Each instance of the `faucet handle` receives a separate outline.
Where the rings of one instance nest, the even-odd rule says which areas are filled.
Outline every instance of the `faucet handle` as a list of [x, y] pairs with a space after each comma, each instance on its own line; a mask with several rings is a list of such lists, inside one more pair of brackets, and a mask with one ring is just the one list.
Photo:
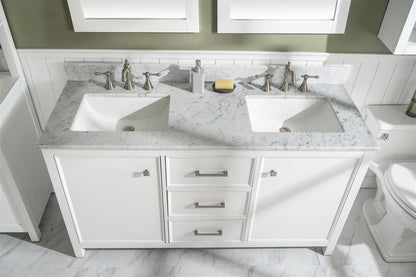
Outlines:
[[270, 92], [271, 91], [270, 80], [274, 75], [270, 74], [265, 74], [261, 75], [255, 75], [256, 78], [259, 78], [264, 77], [265, 78], [265, 82], [261, 89], [266, 92]]
[[152, 76], [161, 76], [161, 73], [156, 73], [144, 72], [146, 73], [143, 73], [141, 74], [147, 77]]
[[143, 89], [148, 90], [154, 89], [153, 88], [153, 86], [150, 80], [150, 76], [161, 76], [161, 74], [159, 73], [154, 73], [146, 72], [141, 74], [146, 77], [146, 78], [143, 88]]
[[112, 73], [113, 72], [108, 71], [106, 72], [95, 72], [95, 75], [105, 75], [106, 77], [106, 83], [104, 87], [105, 89], [109, 90], [113, 90], [115, 88], [113, 83], [111, 79]]
[[307, 75], [309, 74], [305, 74], [300, 76], [303, 78], [303, 81], [298, 90], [301, 92], [306, 92], [308, 91], [307, 86], [307, 80], [310, 78], [319, 79], [319, 76], [317, 75], [313, 76]]
[[255, 78], [259, 78], [264, 77], [267, 79], [269, 79], [273, 77], [275, 75], [269, 74], [265, 74], [261, 75], [255, 75]]

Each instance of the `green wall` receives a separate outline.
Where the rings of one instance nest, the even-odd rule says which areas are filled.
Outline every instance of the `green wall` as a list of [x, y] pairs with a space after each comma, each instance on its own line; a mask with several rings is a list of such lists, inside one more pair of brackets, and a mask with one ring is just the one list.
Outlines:
[[263, 51], [292, 51], [346, 53], [390, 53], [377, 37], [378, 32], [387, 4], [388, 0], [352, 0], [347, 26], [345, 34], [339, 35], [288, 35], [236, 34], [216, 34], [216, 17], [217, 0], [200, 0], [200, 33], [194, 34], [148, 33], [75, 33], [73, 30], [68, 7], [67, 0], [1, 0], [3, 4], [17, 48], [55, 48], [78, 49], [155, 49], [178, 50], [240, 50]]

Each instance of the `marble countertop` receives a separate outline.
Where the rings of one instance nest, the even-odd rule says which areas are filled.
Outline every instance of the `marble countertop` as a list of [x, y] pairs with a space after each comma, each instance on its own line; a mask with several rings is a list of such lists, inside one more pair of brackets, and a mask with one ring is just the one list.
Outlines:
[[[174, 84], [158, 83], [148, 96], [160, 94], [170, 95], [169, 126], [165, 131], [140, 131], [136, 132], [106, 131], [91, 132], [81, 131], [72, 131], [71, 126], [84, 94], [88, 93], [135, 94], [139, 97], [146, 97], [146, 92], [138, 86], [133, 91], [128, 92], [122, 88], [122, 84], [118, 83], [116, 89], [109, 92], [103, 88], [103, 83], [88, 81], [68, 81], [47, 123], [44, 131], [38, 143], [41, 148], [74, 148], [160, 150], [317, 150], [340, 151], [375, 151], [378, 146], [348, 94], [343, 85], [311, 85], [308, 94], [300, 93], [294, 90], [285, 94], [274, 87], [272, 92], [266, 93], [260, 90], [257, 86], [238, 82], [235, 92], [228, 94], [219, 94], [212, 92], [211, 83], [206, 84], [207, 91], [202, 94], [195, 94], [190, 92], [190, 84], [184, 83]], [[245, 97], [249, 95], [275, 95], [281, 97], [324, 97], [330, 101], [345, 132], [329, 133], [261, 133], [252, 131]]]

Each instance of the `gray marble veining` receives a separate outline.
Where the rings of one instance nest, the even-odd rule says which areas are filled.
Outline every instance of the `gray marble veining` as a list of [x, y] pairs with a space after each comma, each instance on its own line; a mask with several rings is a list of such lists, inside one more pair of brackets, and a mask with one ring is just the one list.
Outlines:
[[[66, 86], [56, 106], [49, 119], [39, 142], [40, 147], [75, 147], [114, 148], [156, 150], [222, 149], [237, 150], [376, 150], [377, 145], [354, 104], [342, 85], [310, 85], [311, 92], [305, 94], [294, 91], [284, 93], [275, 88], [269, 93], [262, 92], [256, 85], [245, 83], [238, 83], [235, 92], [230, 94], [218, 94], [213, 92], [209, 82], [206, 86], [206, 92], [202, 94], [190, 93], [190, 84], [165, 84], [159, 83], [149, 95], [170, 95], [169, 128], [163, 131], [119, 132], [94, 132], [72, 131], [71, 127], [84, 93], [96, 93], [125, 95], [126, 91], [118, 85], [116, 89], [110, 92], [103, 89], [103, 83], [80, 81], [68, 81]], [[323, 133], [256, 133], [251, 130], [250, 122], [246, 102], [246, 95], [275, 95], [281, 97], [323, 97], [329, 99], [345, 132]], [[147, 92], [137, 86], [130, 94], [145, 98]]]

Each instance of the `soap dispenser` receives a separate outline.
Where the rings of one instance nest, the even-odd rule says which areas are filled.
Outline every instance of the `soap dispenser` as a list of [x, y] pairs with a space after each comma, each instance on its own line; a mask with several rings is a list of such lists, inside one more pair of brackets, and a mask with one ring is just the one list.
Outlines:
[[406, 114], [411, 117], [415, 117], [416, 119], [416, 89], [414, 93], [414, 94], [407, 108]]
[[195, 63], [195, 68], [194, 66], [191, 70], [191, 80], [192, 92], [196, 93], [200, 93], [204, 92], [205, 79], [205, 75], [204, 70], [201, 66], [201, 62], [200, 60], [196, 60]]

